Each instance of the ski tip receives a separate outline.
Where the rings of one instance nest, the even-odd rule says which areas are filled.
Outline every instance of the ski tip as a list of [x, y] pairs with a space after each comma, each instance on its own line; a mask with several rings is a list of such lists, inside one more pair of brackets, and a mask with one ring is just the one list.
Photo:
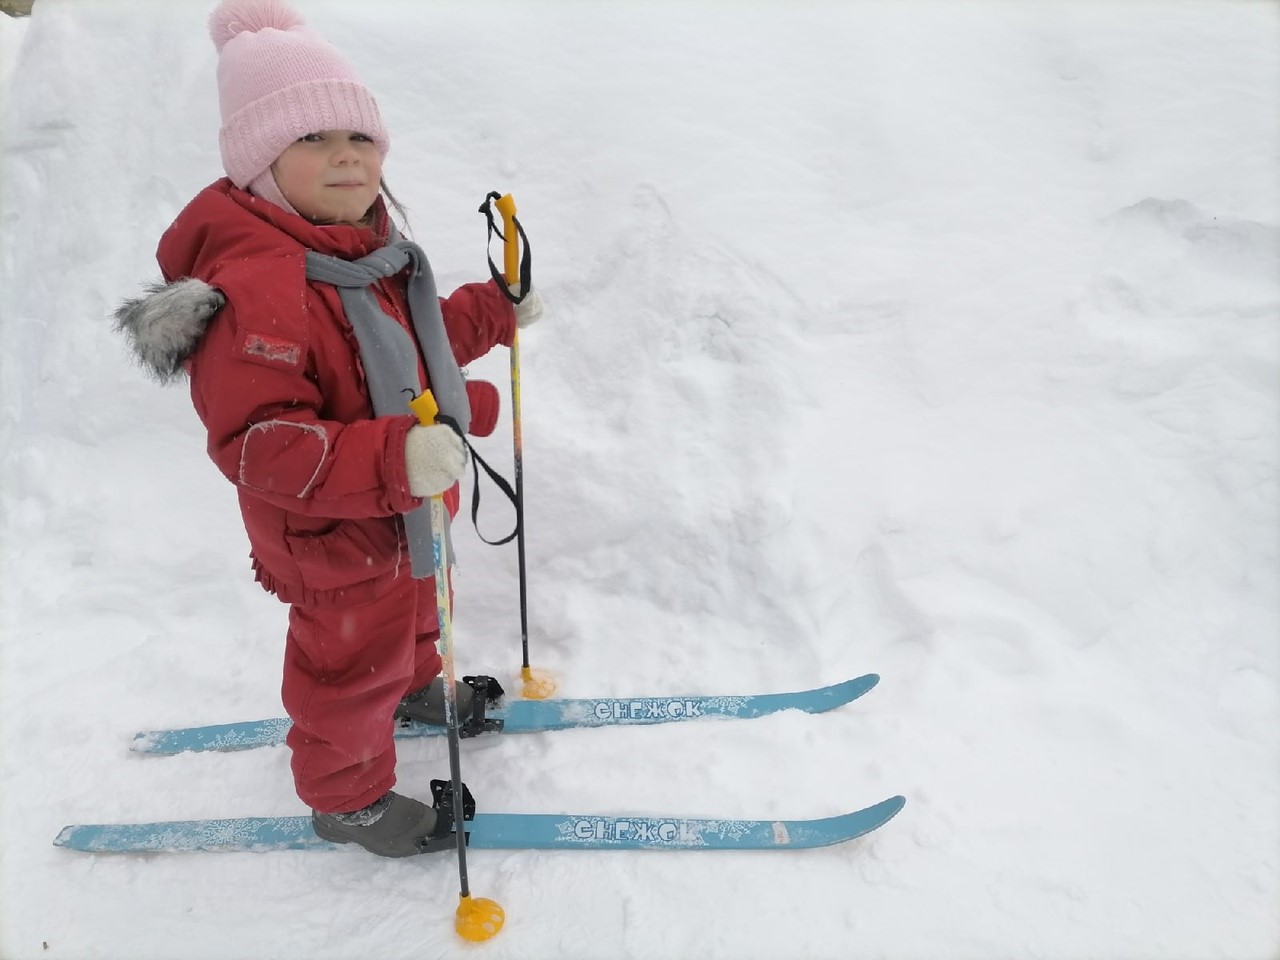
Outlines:
[[829, 686], [812, 691], [812, 693], [836, 698], [832, 706], [857, 699], [876, 687], [881, 677], [873, 672], [833, 684]]
[[869, 673], [840, 682], [823, 689], [832, 690], [844, 690], [855, 691], [860, 695], [874, 688], [880, 681], [880, 675], [875, 673]]
[[865, 815], [880, 826], [899, 813], [904, 807], [907, 799], [901, 795], [895, 795], [859, 812], [859, 815]]
[[868, 808], [857, 815], [864, 819], [864, 828], [861, 833], [869, 832], [885, 824], [896, 816], [906, 806], [906, 798], [901, 795], [896, 795], [880, 802]]
[[777, 845], [795, 848], [829, 846], [860, 838], [882, 827], [897, 815], [905, 805], [905, 796], [894, 796], [862, 809], [829, 817], [809, 820], [775, 821], [773, 827], [778, 840]]

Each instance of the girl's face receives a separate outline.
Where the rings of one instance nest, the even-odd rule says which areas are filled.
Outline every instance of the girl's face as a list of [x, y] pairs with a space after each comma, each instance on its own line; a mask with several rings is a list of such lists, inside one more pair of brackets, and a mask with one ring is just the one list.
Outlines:
[[381, 157], [373, 140], [364, 134], [347, 130], [327, 130], [306, 135], [293, 143], [276, 159], [271, 168], [281, 192], [297, 211], [308, 219], [318, 222], [356, 222], [363, 217], [375, 200], [380, 189]]

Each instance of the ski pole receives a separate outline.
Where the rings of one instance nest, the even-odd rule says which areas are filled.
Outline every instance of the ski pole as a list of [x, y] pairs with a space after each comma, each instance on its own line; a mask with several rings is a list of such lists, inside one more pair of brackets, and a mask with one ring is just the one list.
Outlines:
[[[517, 520], [517, 547], [521, 625], [523, 698], [537, 700], [550, 698], [557, 684], [552, 677], [543, 671], [534, 671], [530, 665], [528, 627], [527, 578], [525, 543], [522, 424], [521, 405], [519, 336], [518, 328], [514, 331], [510, 352], [514, 467]], [[494, 204], [503, 219], [504, 262], [503, 277], [507, 284], [516, 284], [520, 278], [519, 255], [519, 239], [515, 221], [516, 205], [511, 193], [497, 198]]]
[[[471, 897], [466, 860], [466, 837], [464, 821], [464, 791], [460, 772], [459, 728], [450, 600], [448, 582], [448, 561], [445, 535], [446, 511], [442, 493], [429, 498], [439, 634], [439, 646], [444, 682], [444, 700], [453, 806], [454, 824], [460, 880], [460, 900], [455, 915], [455, 929], [461, 937], [472, 942], [488, 940], [501, 930], [505, 917], [503, 909], [495, 900]], [[439, 409], [429, 389], [408, 403], [423, 425], [435, 425]]]

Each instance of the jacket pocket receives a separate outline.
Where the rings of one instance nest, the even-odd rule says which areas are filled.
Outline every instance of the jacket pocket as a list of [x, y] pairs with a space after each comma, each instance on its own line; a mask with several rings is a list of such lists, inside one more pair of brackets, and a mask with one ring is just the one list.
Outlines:
[[315, 591], [339, 589], [394, 574], [401, 561], [401, 540], [396, 519], [391, 517], [340, 521], [330, 529], [320, 532], [285, 533], [284, 539], [301, 577], [303, 588]]

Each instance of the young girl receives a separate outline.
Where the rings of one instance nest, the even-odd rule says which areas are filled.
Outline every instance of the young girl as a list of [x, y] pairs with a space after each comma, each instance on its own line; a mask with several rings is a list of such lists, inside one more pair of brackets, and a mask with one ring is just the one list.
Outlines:
[[[281, 699], [294, 724], [288, 738], [297, 793], [312, 809], [317, 834], [391, 857], [418, 853], [437, 825], [433, 808], [395, 793], [393, 726], [399, 715], [440, 724], [444, 708], [434, 580], [410, 552], [414, 517], [426, 497], [443, 493], [452, 516], [466, 454], [460, 437], [447, 425], [420, 425], [404, 404], [413, 395], [431, 387], [446, 410], [481, 436], [494, 428], [499, 395], [491, 384], [464, 383], [458, 370], [539, 317], [542, 304], [532, 292], [516, 307], [493, 281], [469, 284], [439, 302], [417, 247], [399, 239], [389, 220], [380, 170], [390, 143], [376, 104], [347, 61], [281, 0], [224, 0], [209, 18], [217, 50], [221, 154], [226, 176], [199, 192], [163, 236], [156, 255], [166, 281], [116, 314], [142, 361], [163, 380], [187, 372], [194, 405], [208, 432], [208, 453], [237, 489], [257, 580], [290, 606]], [[462, 720], [471, 712], [472, 688], [458, 684]], [[358, 274], [345, 285], [333, 280], [334, 271]]]

